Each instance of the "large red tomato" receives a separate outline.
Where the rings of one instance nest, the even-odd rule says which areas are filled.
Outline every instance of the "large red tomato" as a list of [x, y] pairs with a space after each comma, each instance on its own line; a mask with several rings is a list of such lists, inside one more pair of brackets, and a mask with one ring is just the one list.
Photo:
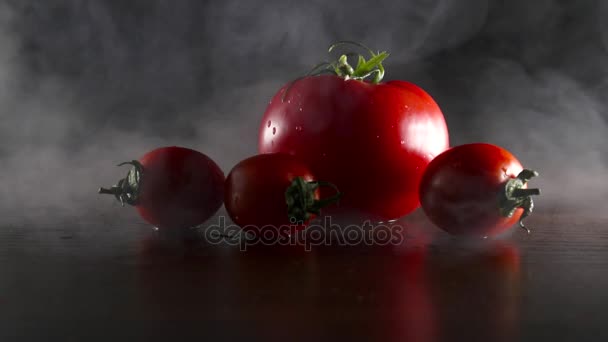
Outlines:
[[219, 209], [223, 202], [224, 174], [216, 163], [205, 155], [197, 151], [186, 148], [173, 146], [158, 148], [147, 153], [138, 161], [136, 160], [119, 165], [129, 164], [133, 166], [125, 178], [120, 180], [118, 184], [109, 189], [100, 188], [98, 193], [112, 194], [123, 203], [134, 205], [144, 220], [151, 224], [160, 228], [180, 229], [192, 227], [203, 223], [208, 219]]
[[[332, 75], [307, 76], [283, 86], [273, 97], [264, 114], [259, 131], [259, 153], [281, 152], [293, 154], [310, 166], [317, 177], [335, 184], [343, 194], [340, 208], [354, 210], [370, 218], [385, 219], [397, 219], [420, 206], [417, 193], [420, 179], [425, 168], [434, 157], [449, 147], [448, 132], [442, 112], [432, 97], [416, 85], [403, 81], [379, 82], [384, 72], [381, 62], [387, 55], [383, 53], [373, 55], [369, 61], [361, 60], [355, 69], [349, 66], [345, 54], [340, 58], [338, 64], [330, 64]], [[375, 76], [374, 81], [365, 80], [368, 75]]]
[[540, 189], [527, 189], [527, 181], [539, 174], [535, 171], [524, 169], [519, 161], [508, 151], [498, 146], [484, 143], [474, 143], [454, 147], [437, 156], [427, 167], [420, 186], [420, 199], [423, 209], [432, 222], [450, 234], [487, 236], [499, 234], [512, 226], [519, 221], [522, 228], [525, 228], [521, 220], [533, 210], [533, 201], [531, 196], [540, 194]]

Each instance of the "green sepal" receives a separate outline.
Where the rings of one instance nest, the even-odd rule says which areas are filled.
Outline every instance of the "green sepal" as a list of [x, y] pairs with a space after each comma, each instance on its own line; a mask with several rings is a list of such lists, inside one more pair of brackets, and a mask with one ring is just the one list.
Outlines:
[[[308, 221], [312, 215], [319, 215], [321, 209], [331, 204], [335, 203], [340, 199], [342, 195], [338, 190], [336, 186], [328, 182], [316, 181], [307, 181], [300, 177], [295, 177], [285, 192], [285, 199], [287, 206], [287, 214], [291, 223], [303, 223]], [[325, 199], [316, 199], [315, 193], [320, 186], [327, 186], [332, 188], [337, 192], [332, 196]]]
[[113, 194], [123, 207], [125, 204], [133, 205], [137, 205], [139, 202], [141, 188], [141, 184], [144, 172], [144, 167], [140, 162], [136, 160], [129, 161], [118, 164], [118, 166], [129, 165], [133, 166], [127, 174], [125, 178], [119, 180], [117, 184], [108, 189], [101, 187], [98, 191], [99, 194]]
[[534, 202], [531, 196], [536, 195], [540, 195], [541, 191], [537, 188], [529, 189], [524, 187], [530, 179], [539, 175], [536, 171], [525, 169], [520, 172], [516, 178], [512, 178], [507, 181], [499, 195], [499, 208], [500, 214], [504, 217], [512, 217], [515, 212], [518, 208], [525, 209], [519, 221], [519, 225], [529, 233], [531, 231], [523, 224], [523, 219], [529, 216], [532, 212], [534, 208]]

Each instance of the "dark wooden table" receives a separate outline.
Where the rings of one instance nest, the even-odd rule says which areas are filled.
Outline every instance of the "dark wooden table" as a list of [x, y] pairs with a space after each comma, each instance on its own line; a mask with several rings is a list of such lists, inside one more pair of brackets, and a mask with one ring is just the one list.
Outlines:
[[94, 215], [6, 220], [0, 232], [0, 341], [26, 341], [155, 340], [176, 341], [194, 337], [206, 340], [375, 340], [438, 341], [455, 340], [514, 341], [599, 341], [608, 339], [606, 311], [608, 307], [608, 215], [603, 212], [562, 211], [557, 208], [540, 208], [527, 222], [535, 230], [530, 236], [516, 229], [500, 239], [479, 241], [457, 240], [430, 226], [419, 212], [395, 223], [407, 228], [403, 243], [397, 246], [318, 246], [307, 252], [300, 248], [253, 247], [242, 253], [238, 247], [205, 245], [199, 242], [182, 243], [175, 239], [161, 236], [139, 222], [133, 212], [122, 211], [114, 217]]

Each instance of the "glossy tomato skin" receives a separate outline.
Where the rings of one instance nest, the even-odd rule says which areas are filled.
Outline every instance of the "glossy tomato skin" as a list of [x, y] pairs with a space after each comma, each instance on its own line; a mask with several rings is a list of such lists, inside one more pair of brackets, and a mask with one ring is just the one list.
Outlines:
[[517, 176], [523, 169], [521, 163], [508, 151], [498, 146], [482, 143], [475, 143], [454, 147], [437, 156], [428, 166], [422, 179], [420, 187], [420, 199], [423, 210], [432, 222], [443, 230], [456, 235], [489, 236], [500, 234], [517, 223], [523, 213], [523, 209], [518, 208], [510, 218], [500, 215], [499, 206], [499, 196], [506, 181]]
[[325, 75], [304, 78], [292, 84], [285, 95], [287, 86], [283, 87], [272, 99], [264, 114], [260, 128], [258, 149], [260, 153], [284, 152], [295, 155], [309, 165], [317, 177], [335, 184], [343, 194], [339, 208], [355, 211], [372, 218], [391, 219], [400, 217], [419, 207], [418, 188], [420, 179], [425, 168], [434, 157], [448, 148], [448, 132], [442, 112], [436, 103], [425, 91], [413, 84], [401, 81], [393, 81], [376, 84], [352, 79], [348, 80], [332, 75]]
[[[294, 178], [301, 177], [306, 181], [314, 181], [313, 173], [307, 165], [292, 155], [281, 153], [273, 153], [253, 156], [238, 163], [230, 172], [226, 180], [224, 201], [227, 212], [235, 223], [246, 230], [262, 230], [265, 226], [280, 230], [293, 224], [289, 219], [285, 193]], [[315, 192], [315, 199], [319, 198], [319, 192]], [[293, 228], [301, 229], [305, 226], [301, 225]]]
[[206, 155], [194, 150], [181, 147], [172, 146], [159, 148], [148, 152], [139, 160], [144, 169], [141, 184], [141, 190], [139, 202], [136, 206], [139, 213], [147, 222], [160, 228], [178, 229], [192, 227], [203, 223], [213, 215], [221, 207], [223, 200], [224, 174], [218, 165]]

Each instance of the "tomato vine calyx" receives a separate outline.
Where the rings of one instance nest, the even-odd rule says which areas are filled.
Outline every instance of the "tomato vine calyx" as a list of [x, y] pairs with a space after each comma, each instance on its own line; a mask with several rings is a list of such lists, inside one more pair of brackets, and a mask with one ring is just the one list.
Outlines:
[[[370, 59], [366, 60], [361, 54], [349, 53], [341, 55], [335, 63], [327, 63], [327, 68], [333, 69], [333, 72], [338, 76], [349, 79], [363, 80], [373, 75], [372, 83], [379, 83], [384, 76], [385, 72], [382, 62], [390, 55], [386, 51], [375, 53], [366, 46], [360, 43], [349, 41], [340, 41], [330, 46], [328, 50], [330, 53], [337, 47], [344, 45], [355, 45], [367, 51], [370, 55]], [[348, 57], [357, 56], [358, 58], [356, 66], [353, 68], [348, 62]]]
[[528, 189], [524, 187], [530, 179], [539, 175], [539, 173], [532, 170], [524, 169], [519, 173], [517, 177], [509, 180], [505, 183], [504, 188], [500, 195], [500, 211], [502, 216], [507, 217], [512, 217], [516, 209], [520, 208], [525, 209], [519, 221], [520, 227], [530, 233], [530, 230], [524, 225], [523, 220], [532, 213], [534, 206], [533, 200], [531, 196], [536, 195], [540, 195], [541, 192], [539, 188]]
[[[330, 53], [339, 46], [346, 45], [352, 45], [360, 48], [366, 51], [370, 56], [368, 60], [362, 55], [352, 52], [342, 54], [335, 62], [322, 62], [313, 67], [307, 74], [292, 81], [287, 87], [283, 93], [282, 100], [284, 101], [286, 95], [293, 85], [295, 83], [303, 78], [311, 76], [317, 76], [323, 74], [332, 74], [343, 78], [346, 80], [353, 79], [362, 81], [372, 76], [371, 82], [375, 84], [380, 83], [386, 73], [382, 63], [389, 55], [386, 51], [376, 53], [366, 46], [360, 43], [352, 41], [340, 41], [331, 45], [328, 49], [328, 53]], [[357, 58], [357, 63], [354, 68], [349, 62], [349, 57]]]
[[118, 166], [129, 165], [133, 166], [131, 170], [127, 174], [125, 178], [119, 180], [117, 184], [108, 189], [101, 187], [98, 191], [99, 194], [113, 194], [123, 207], [126, 203], [130, 205], [137, 205], [138, 201], [141, 181], [144, 169], [142, 164], [136, 160], [131, 161], [118, 164]]
[[[307, 221], [311, 218], [311, 214], [320, 215], [320, 209], [338, 201], [342, 195], [338, 190], [336, 186], [328, 182], [316, 181], [306, 181], [301, 177], [295, 177], [285, 192], [285, 199], [287, 204], [289, 220], [293, 223], [302, 223]], [[327, 186], [332, 188], [337, 192], [333, 196], [323, 199], [317, 200], [315, 197], [316, 190], [322, 186]]]

